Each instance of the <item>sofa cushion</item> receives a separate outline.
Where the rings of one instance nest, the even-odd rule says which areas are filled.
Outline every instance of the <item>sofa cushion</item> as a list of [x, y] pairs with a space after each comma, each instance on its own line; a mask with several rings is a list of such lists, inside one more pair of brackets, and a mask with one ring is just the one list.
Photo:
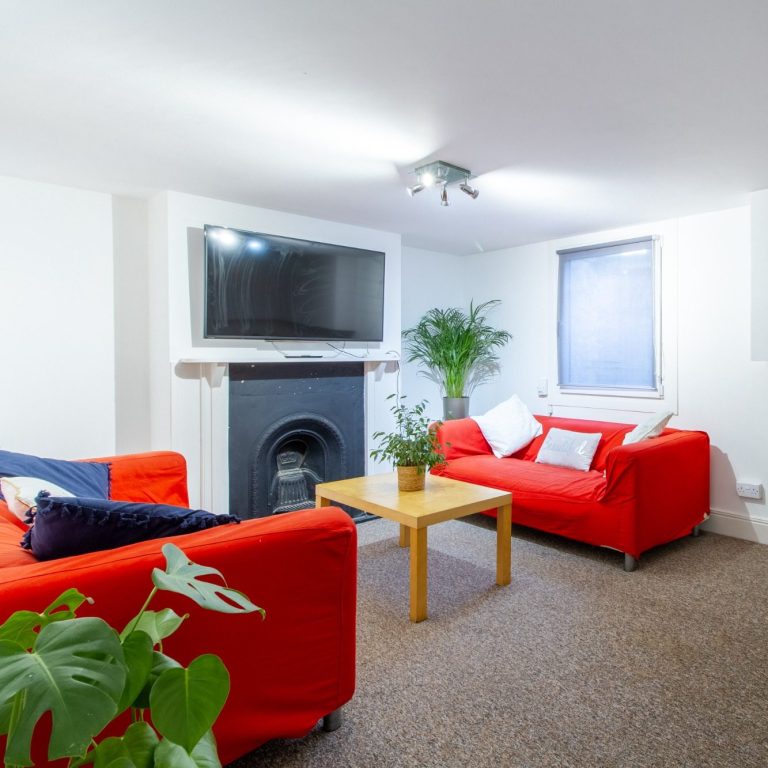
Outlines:
[[516, 394], [480, 416], [472, 417], [478, 425], [496, 457], [500, 458], [512, 455], [530, 443], [542, 430], [540, 422], [536, 420], [530, 411]]
[[632, 429], [632, 425], [609, 422], [542, 416], [535, 417], [542, 423], [543, 433], [532, 442], [525, 450], [515, 454], [515, 458], [521, 458], [527, 461], [534, 462], [545, 439], [551, 428], [557, 428], [571, 431], [591, 433], [600, 432], [602, 435], [592, 462], [591, 469], [602, 473], [605, 469], [606, 458], [609, 451], [620, 445], [625, 435]]
[[0, 490], [5, 499], [8, 509], [21, 521], [26, 524], [29, 511], [34, 508], [37, 495], [42, 491], [46, 491], [55, 496], [62, 497], [73, 497], [72, 493], [47, 480], [39, 478], [12, 476], [14, 477], [0, 477]]
[[645, 439], [656, 437], [662, 434], [668, 422], [674, 414], [670, 411], [666, 411], [653, 414], [639, 424], [624, 437], [623, 444], [632, 444]]
[[442, 474], [446, 477], [513, 492], [513, 520], [516, 500], [529, 494], [541, 499], [564, 500], [571, 502], [597, 502], [605, 495], [606, 483], [604, 475], [598, 471], [576, 472], [570, 469], [511, 458], [498, 459], [491, 455], [480, 456], [470, 456], [453, 460]]
[[15, 515], [11, 511], [4, 500], [0, 500], [0, 524], [7, 522], [11, 523], [18, 529], [25, 531], [27, 530], [27, 525], [25, 524]]
[[552, 428], [548, 433], [535, 461], [540, 463], [585, 471], [589, 470], [599, 442], [602, 437], [602, 433], [588, 433]]
[[36, 456], [0, 450], [0, 476], [19, 476], [39, 478], [49, 481], [79, 496], [105, 499], [109, 498], [109, 465], [96, 462], [69, 461], [36, 457]]
[[224, 524], [240, 522], [239, 518], [229, 515], [215, 515], [206, 511], [168, 505], [124, 502], [84, 498], [53, 497], [43, 492], [37, 498], [37, 506], [32, 525], [22, 540], [22, 547], [31, 550], [38, 559], [47, 560], [114, 548], [138, 542], [172, 535], [190, 533]]
[[[31, 565], [37, 562], [36, 558], [29, 552], [20, 547], [19, 542], [21, 532], [16, 523], [9, 520], [0, 519], [0, 569], [24, 565]], [[20, 526], [26, 531], [28, 527]], [[0, 581], [5, 580], [0, 577]]]

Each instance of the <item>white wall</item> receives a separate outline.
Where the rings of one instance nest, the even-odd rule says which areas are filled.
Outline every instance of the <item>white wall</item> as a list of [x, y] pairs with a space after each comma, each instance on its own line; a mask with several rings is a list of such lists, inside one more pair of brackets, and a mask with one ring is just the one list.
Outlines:
[[3, 404], [0, 446], [4, 449], [62, 458], [90, 457], [115, 453], [115, 371], [112, 206], [110, 195], [0, 176], [0, 268], [4, 287], [0, 310], [0, 337], [2, 341], [4, 375], [0, 379], [0, 400]]
[[150, 444], [149, 342], [148, 295], [149, 284], [147, 246], [148, 210], [146, 200], [114, 196], [113, 201], [113, 229], [115, 304], [115, 347], [116, 453], [146, 452]]
[[768, 293], [768, 190], [761, 190], [750, 195], [751, 221], [751, 319], [751, 356], [753, 360], [768, 360], [768, 302], [765, 297]]
[[[765, 501], [747, 502], [735, 494], [736, 478], [768, 483], [768, 362], [752, 362], [750, 351], [750, 277], [752, 265], [750, 207], [742, 207], [658, 223], [668, 233], [675, 233], [675, 272], [665, 286], [673, 301], [667, 307], [665, 322], [676, 330], [671, 357], [665, 363], [676, 378], [676, 414], [670, 426], [708, 431], [712, 444], [712, 518], [707, 526], [712, 530], [768, 542], [768, 514]], [[549, 374], [554, 356], [555, 333], [552, 321], [556, 286], [551, 261], [556, 250], [571, 243], [571, 239], [464, 257], [457, 273], [466, 294], [477, 301], [500, 297], [504, 303], [490, 319], [513, 334], [513, 340], [502, 353], [502, 376], [476, 390], [471, 402], [471, 413], [482, 412], [511, 394], [518, 393], [534, 412], [543, 413], [550, 411], [554, 381], [550, 379], [550, 397], [540, 398], [536, 393], [538, 379]], [[568, 415], [637, 423], [635, 410], [620, 411], [618, 405], [609, 410], [602, 407], [568, 411]], [[418, 262], [405, 261], [404, 284], [421, 274]], [[592, 233], [584, 238], [597, 243], [615, 239], [616, 231]], [[403, 381], [411, 381], [414, 372], [405, 366]], [[404, 292], [404, 298], [419, 307], [418, 298]], [[411, 307], [403, 307], [404, 318], [413, 315]]]
[[548, 342], [549, 330], [549, 312], [554, 288], [549, 279], [550, 269], [548, 244], [542, 243], [528, 246], [467, 256], [463, 260], [464, 270], [462, 278], [464, 289], [476, 303], [494, 299], [500, 299], [502, 303], [488, 314], [488, 321], [496, 327], [509, 331], [513, 338], [500, 352], [500, 375], [475, 389], [470, 400], [470, 414], [480, 414], [516, 393], [534, 413], [545, 413], [548, 406], [535, 395], [538, 377], [546, 376], [550, 349]]
[[[414, 326], [426, 311], [435, 307], [465, 306], [463, 271], [465, 261], [463, 257], [424, 250], [404, 247], [402, 251], [402, 306], [401, 313], [403, 329]], [[422, 400], [428, 400], [428, 414], [436, 419], [442, 418], [442, 393], [437, 385], [420, 374], [418, 366], [401, 361], [400, 392], [407, 397], [407, 404], [412, 405]], [[407, 352], [403, 349], [403, 356], [407, 358]]]
[[[150, 201], [149, 245], [151, 352], [152, 447], [177, 449], [187, 458], [190, 502], [220, 513], [228, 508], [228, 465], [227, 461], [228, 385], [227, 362], [290, 362], [280, 350], [318, 353], [332, 361], [360, 359], [365, 363], [368, 443], [373, 430], [389, 428], [386, 395], [395, 390], [396, 361], [400, 353], [401, 251], [399, 235], [276, 211], [168, 191]], [[202, 229], [205, 223], [386, 252], [384, 339], [382, 343], [348, 343], [346, 356], [320, 342], [276, 343], [202, 339]]]
[[768, 542], [768, 516], [765, 501], [747, 502], [735, 495], [736, 479], [752, 479], [768, 483], [768, 400], [768, 362], [752, 362], [750, 351], [750, 208], [739, 208], [681, 219], [679, 232], [680, 242], [679, 416], [671, 425], [706, 430], [712, 440], [712, 508], [718, 513], [709, 525], [715, 530]]

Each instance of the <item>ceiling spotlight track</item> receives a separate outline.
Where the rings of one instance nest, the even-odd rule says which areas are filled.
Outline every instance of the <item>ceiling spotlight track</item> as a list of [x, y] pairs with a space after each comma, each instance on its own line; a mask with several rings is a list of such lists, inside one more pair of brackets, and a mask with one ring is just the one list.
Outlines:
[[459, 189], [474, 199], [479, 196], [479, 191], [468, 183], [473, 177], [470, 170], [439, 160], [414, 168], [414, 174], [416, 175], [417, 183], [407, 188], [408, 194], [412, 197], [427, 187], [436, 186], [440, 187], [440, 206], [449, 206], [447, 191], [447, 186], [458, 182]]

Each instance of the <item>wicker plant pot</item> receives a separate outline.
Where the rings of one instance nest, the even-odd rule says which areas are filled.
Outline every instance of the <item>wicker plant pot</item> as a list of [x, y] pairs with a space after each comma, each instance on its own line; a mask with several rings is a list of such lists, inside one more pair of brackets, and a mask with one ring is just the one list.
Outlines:
[[423, 466], [397, 466], [398, 480], [398, 489], [401, 491], [414, 491], [423, 490], [425, 485], [426, 468]]

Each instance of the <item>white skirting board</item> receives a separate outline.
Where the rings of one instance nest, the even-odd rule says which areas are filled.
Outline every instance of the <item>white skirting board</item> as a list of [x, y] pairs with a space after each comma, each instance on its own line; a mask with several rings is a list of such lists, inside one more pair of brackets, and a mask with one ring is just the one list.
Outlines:
[[752, 541], [763, 544], [768, 544], [768, 520], [749, 518], [727, 511], [712, 509], [710, 518], [702, 526], [702, 530]]

